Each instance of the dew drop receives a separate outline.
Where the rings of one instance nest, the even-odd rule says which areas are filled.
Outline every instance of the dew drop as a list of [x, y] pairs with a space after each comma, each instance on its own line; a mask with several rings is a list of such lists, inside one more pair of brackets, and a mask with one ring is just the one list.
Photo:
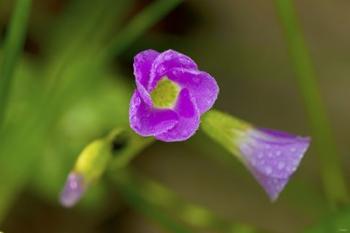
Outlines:
[[266, 174], [269, 175], [273, 172], [272, 171], [271, 167], [267, 166], [265, 169]]
[[280, 170], [284, 169], [285, 165], [284, 162], [279, 162], [277, 166], [278, 169]]

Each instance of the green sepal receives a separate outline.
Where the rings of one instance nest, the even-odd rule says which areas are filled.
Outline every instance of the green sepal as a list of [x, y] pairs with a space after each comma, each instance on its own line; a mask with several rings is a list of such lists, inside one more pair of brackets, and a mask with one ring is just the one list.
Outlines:
[[101, 139], [97, 139], [92, 142], [86, 146], [80, 154], [78, 158], [74, 167], [74, 171], [83, 176], [86, 183], [90, 183], [94, 182], [99, 179], [105, 170], [108, 163], [111, 158], [111, 150], [108, 141]]
[[221, 112], [217, 110], [211, 110], [202, 116], [202, 120], [201, 127], [204, 132], [212, 139], [218, 143], [236, 156], [240, 158], [240, 154], [238, 146], [240, 141], [244, 139], [247, 131], [252, 128], [252, 125], [244, 121], [225, 113]]

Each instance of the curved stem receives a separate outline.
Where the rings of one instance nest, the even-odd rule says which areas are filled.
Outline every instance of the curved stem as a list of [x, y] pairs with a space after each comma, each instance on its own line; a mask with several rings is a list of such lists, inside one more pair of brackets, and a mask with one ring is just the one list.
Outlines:
[[276, 9], [279, 16], [282, 27], [284, 30], [287, 44], [291, 59], [293, 63], [300, 91], [303, 97], [313, 136], [313, 140], [318, 151], [319, 157], [321, 164], [321, 169], [324, 186], [326, 194], [332, 208], [334, 208], [338, 205], [348, 201], [348, 194], [346, 188], [346, 183], [343, 176], [340, 164], [338, 152], [332, 136], [331, 127], [329, 123], [319, 90], [315, 73], [310, 56], [309, 52], [303, 37], [302, 31], [299, 25], [292, 0], [275, 0]]
[[131, 20], [128, 24], [111, 43], [108, 48], [104, 52], [102, 55], [106, 59], [110, 60], [112, 56], [118, 55], [126, 49], [131, 44], [137, 39], [147, 30], [177, 6], [183, 1], [181, 0], [159, 0], [154, 3], [148, 6], [140, 13]]
[[0, 129], [2, 125], [5, 117], [8, 101], [9, 95], [10, 93], [12, 80], [14, 75], [15, 68], [24, 43], [25, 36], [27, 25], [27, 21], [29, 16], [31, 5], [31, 0], [17, 0], [13, 14], [10, 23], [8, 32], [5, 39], [4, 52], [0, 72]]

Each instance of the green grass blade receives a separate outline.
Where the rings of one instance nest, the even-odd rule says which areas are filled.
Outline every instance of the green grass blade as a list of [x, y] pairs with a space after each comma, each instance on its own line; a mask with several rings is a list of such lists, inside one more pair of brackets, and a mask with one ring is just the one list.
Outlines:
[[333, 213], [328, 216], [320, 221], [319, 222], [319, 223], [312, 227], [302, 232], [307, 233], [336, 233], [340, 233], [344, 232], [345, 233], [350, 231], [350, 210], [349, 206], [348, 206], [336, 213]]
[[31, 0], [18, 0], [16, 3], [13, 15], [12, 16], [8, 32], [5, 40], [4, 51], [2, 62], [0, 69], [0, 128], [5, 116], [7, 105], [8, 100], [11, 88], [11, 83], [13, 78], [16, 65], [24, 43], [25, 36], [27, 25], [27, 21], [29, 16], [31, 5]]
[[169, 0], [165, 1], [163, 0], [159, 0], [154, 3], [148, 6], [140, 13], [131, 20], [128, 24], [120, 33], [111, 43], [108, 48], [103, 55], [106, 59], [110, 59], [114, 56], [119, 54], [127, 48], [146, 31], [156, 23], [177, 6], [183, 1], [181, 0]]
[[335, 207], [339, 204], [348, 202], [348, 194], [346, 188], [345, 181], [342, 173], [338, 154], [335, 143], [332, 136], [331, 129], [321, 98], [314, 69], [309, 52], [303, 37], [302, 31], [299, 25], [292, 0], [275, 0], [276, 7], [285, 35], [289, 51], [294, 67], [299, 87], [304, 100], [312, 132], [313, 142], [318, 150], [325, 191], [330, 203], [331, 207]]

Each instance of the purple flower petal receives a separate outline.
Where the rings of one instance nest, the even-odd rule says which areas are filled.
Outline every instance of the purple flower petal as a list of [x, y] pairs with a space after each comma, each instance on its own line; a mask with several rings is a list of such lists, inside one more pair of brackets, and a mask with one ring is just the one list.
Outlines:
[[243, 159], [258, 181], [264, 188], [272, 200], [276, 199], [291, 176], [296, 170], [300, 162], [310, 143], [310, 138], [291, 135], [283, 132], [266, 129], [253, 129], [248, 131], [246, 136], [239, 144], [240, 149]]
[[147, 89], [150, 77], [150, 71], [153, 63], [160, 53], [154, 50], [150, 49], [149, 50], [145, 50], [137, 54], [134, 58], [133, 68], [134, 70], [134, 75], [136, 79], [137, 82]]
[[63, 206], [67, 207], [71, 207], [75, 205], [80, 199], [85, 191], [85, 189], [84, 178], [80, 175], [76, 173], [70, 173], [68, 177], [60, 197], [60, 202]]
[[288, 182], [289, 180], [289, 178], [282, 178], [268, 177], [265, 175], [253, 170], [254, 169], [250, 169], [252, 173], [256, 179], [264, 189], [269, 196], [269, 197], [271, 201], [275, 201], [278, 197], [280, 193], [284, 188]]
[[180, 53], [173, 50], [168, 50], [162, 53], [155, 59], [150, 72], [149, 90], [151, 90], [156, 87], [157, 83], [170, 69], [178, 67], [179, 68], [190, 69], [197, 70], [198, 69], [196, 64], [192, 59], [185, 55]]
[[216, 100], [219, 92], [219, 88], [214, 78], [208, 73], [196, 70], [192, 70], [180, 68], [174, 68], [167, 73], [168, 78], [173, 81], [179, 84], [181, 87], [186, 88], [190, 91], [191, 95], [195, 100], [195, 101], [200, 113], [202, 114], [207, 111], [212, 107]]
[[140, 96], [139, 92], [135, 91], [131, 99], [130, 107], [129, 112], [129, 119], [131, 128], [135, 131], [142, 136], [150, 136], [162, 133], [172, 128], [176, 125], [178, 121], [178, 117], [176, 111], [166, 109], [162, 110], [153, 108], [145, 103]]
[[139, 81], [136, 81], [137, 89], [139, 95], [145, 103], [149, 106], [153, 106], [152, 98], [150, 94], [145, 88], [145, 87], [138, 82]]
[[151, 50], [146, 50], [139, 53], [134, 57], [134, 61], [133, 66], [135, 79], [137, 88], [141, 97], [148, 105], [152, 105], [152, 101], [149, 93], [147, 89], [150, 77], [150, 73], [151, 67], [154, 61], [159, 54], [159, 52], [149, 49]]
[[155, 135], [158, 140], [167, 141], [165, 142], [181, 141], [185, 140], [192, 136], [195, 133], [199, 126], [200, 120], [200, 115], [198, 110], [196, 106], [193, 102], [194, 101], [190, 94], [189, 90], [185, 89], [181, 89], [183, 90], [179, 93], [178, 101], [176, 106], [174, 110], [176, 111], [179, 117], [179, 120], [175, 127], [163, 133]]

